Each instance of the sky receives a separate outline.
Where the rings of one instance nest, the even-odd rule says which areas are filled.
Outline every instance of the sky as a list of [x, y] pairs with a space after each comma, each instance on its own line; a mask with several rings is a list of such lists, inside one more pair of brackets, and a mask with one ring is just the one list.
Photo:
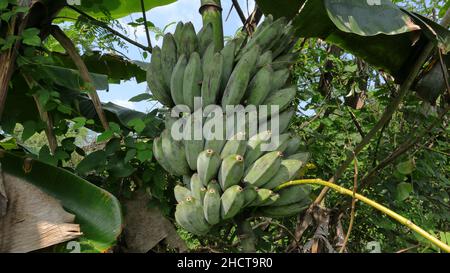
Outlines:
[[[198, 11], [200, 6], [200, 0], [179, 0], [172, 4], [155, 8], [147, 12], [147, 20], [151, 21], [157, 27], [161, 28], [173, 22], [193, 22], [197, 32], [202, 28], [202, 18]], [[110, 84], [109, 91], [99, 91], [99, 95], [102, 102], [111, 102], [129, 108], [143, 112], [147, 112], [159, 106], [154, 102], [143, 102], [137, 103], [129, 102], [129, 99], [146, 91], [147, 87], [146, 83], [137, 84], [134, 80], [116, 84]], [[142, 17], [142, 13], [136, 13], [119, 20], [123, 27], [127, 28], [128, 36], [142, 44], [147, 45], [144, 27], [136, 29], [128, 26], [127, 23]], [[234, 9], [226, 22], [224, 20], [224, 36], [233, 36], [238, 28], [243, 25]], [[149, 58], [143, 59], [141, 50], [134, 46], [129, 44], [128, 47], [128, 52], [123, 52], [132, 60], [136, 60], [149, 62]], [[247, 0], [239, 0], [241, 7], [246, 15], [253, 11], [255, 5], [254, 0], [249, 0], [247, 9]], [[225, 19], [231, 6], [231, 0], [222, 0], [223, 12], [223, 18]], [[151, 33], [152, 46], [161, 45], [162, 39], [156, 40], [154, 33]], [[175, 24], [166, 31], [173, 33]]]

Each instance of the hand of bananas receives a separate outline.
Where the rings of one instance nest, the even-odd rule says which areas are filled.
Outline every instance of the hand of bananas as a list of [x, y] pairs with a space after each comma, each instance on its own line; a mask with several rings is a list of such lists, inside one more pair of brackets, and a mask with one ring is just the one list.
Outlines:
[[[276, 118], [279, 122], [278, 130], [280, 134], [275, 149], [269, 152], [262, 148], [270, 142], [273, 135], [270, 122], [257, 118], [246, 116], [247, 124], [255, 124], [259, 129], [257, 134], [252, 134], [247, 127], [230, 130], [233, 137], [227, 128], [223, 129], [223, 138], [211, 138], [202, 134], [200, 138], [194, 138], [193, 114], [184, 116], [180, 118], [166, 117], [166, 128], [160, 137], [155, 138], [153, 148], [155, 157], [162, 167], [172, 174], [183, 178], [184, 185], [177, 185], [174, 190], [178, 203], [175, 215], [178, 224], [194, 234], [201, 235], [208, 233], [211, 227], [234, 217], [246, 210], [268, 217], [282, 217], [295, 214], [304, 209], [309, 201], [309, 186], [299, 186], [288, 188], [276, 193], [271, 190], [285, 182], [296, 179], [308, 161], [309, 154], [300, 152], [300, 140], [285, 132], [295, 112], [293, 102], [298, 87], [290, 85], [290, 67], [297, 56], [291, 52], [295, 42], [292, 26], [283, 18], [275, 20], [269, 15], [249, 39], [239, 38], [229, 41], [221, 51], [216, 51], [213, 41], [211, 25], [205, 26], [197, 35], [192, 24], [179, 23], [174, 34], [166, 34], [161, 48], [154, 48], [147, 76], [148, 84], [153, 96], [164, 105], [170, 108], [182, 105], [186, 106], [191, 114], [210, 106], [214, 105], [224, 110], [227, 106], [248, 105], [273, 107], [281, 112], [276, 115], [265, 114], [270, 120]], [[172, 135], [173, 125], [181, 119], [184, 123], [183, 139], [175, 139]], [[205, 118], [205, 123], [200, 126], [201, 131], [208, 126], [208, 118]], [[194, 100], [200, 96], [203, 104], [199, 106]], [[225, 114], [219, 117], [226, 122], [229, 116]]]

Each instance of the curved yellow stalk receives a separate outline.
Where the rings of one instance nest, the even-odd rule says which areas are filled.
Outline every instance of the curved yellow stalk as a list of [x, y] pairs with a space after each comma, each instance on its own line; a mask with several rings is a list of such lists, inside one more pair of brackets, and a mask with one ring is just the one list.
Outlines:
[[[385, 214], [389, 216], [403, 225], [406, 226], [419, 234], [446, 252], [450, 253], [450, 247], [427, 232], [413, 223], [408, 219], [402, 216], [382, 205], [359, 194], [355, 194], [355, 198], [380, 211]], [[309, 184], [315, 184], [320, 185], [331, 188], [344, 195], [353, 196], [353, 192], [352, 191], [332, 183], [319, 179], [304, 179], [302, 180], [297, 180], [288, 182], [281, 185], [274, 189], [274, 191], [278, 191], [284, 188], [296, 185]]]

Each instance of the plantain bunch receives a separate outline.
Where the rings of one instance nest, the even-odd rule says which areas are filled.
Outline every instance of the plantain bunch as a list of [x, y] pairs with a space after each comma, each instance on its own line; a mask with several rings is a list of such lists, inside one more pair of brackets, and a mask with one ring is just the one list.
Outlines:
[[[270, 15], [249, 38], [241, 37], [231, 40], [221, 49], [217, 49], [213, 42], [213, 30], [211, 25], [207, 25], [197, 34], [191, 23], [178, 23], [174, 34], [166, 34], [161, 48], [154, 47], [147, 75], [148, 86], [154, 97], [162, 104], [170, 109], [182, 105], [188, 110], [184, 115], [175, 117], [166, 114], [166, 128], [159, 137], [154, 140], [153, 150], [155, 157], [162, 167], [171, 174], [183, 178], [181, 183], [173, 189], [178, 203], [174, 217], [180, 226], [196, 235], [206, 235], [212, 227], [243, 213], [272, 217], [284, 217], [296, 214], [305, 209], [310, 200], [308, 186], [294, 186], [274, 193], [275, 188], [283, 183], [297, 178], [306, 165], [310, 155], [301, 151], [301, 140], [288, 134], [287, 129], [295, 111], [294, 99], [298, 88], [292, 84], [290, 67], [297, 56], [292, 50], [296, 42], [293, 27], [283, 18], [275, 20]], [[269, 111], [256, 117], [248, 114], [244, 116], [245, 126], [228, 127], [230, 117], [224, 109], [229, 106], [267, 106]], [[214, 106], [226, 114], [207, 115], [200, 118], [202, 131], [220, 118], [224, 122], [219, 138], [203, 134], [195, 138], [195, 113], [205, 110], [209, 106]], [[273, 140], [272, 121], [275, 117], [279, 122], [279, 136], [275, 146], [267, 152], [265, 147]], [[181, 124], [183, 139], [176, 139], [172, 133], [175, 124]], [[194, 100], [200, 96], [203, 103], [199, 106]], [[274, 106], [280, 111], [274, 115], [270, 110]], [[248, 128], [249, 124], [256, 126], [256, 133]]]

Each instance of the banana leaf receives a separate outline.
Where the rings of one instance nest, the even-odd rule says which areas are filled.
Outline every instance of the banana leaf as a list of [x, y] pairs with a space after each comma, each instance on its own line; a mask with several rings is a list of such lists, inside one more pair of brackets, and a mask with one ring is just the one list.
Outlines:
[[[83, 55], [82, 58], [88, 69], [92, 73], [104, 74], [107, 75], [109, 83], [119, 83], [123, 80], [130, 80], [135, 78], [138, 83], [144, 82], [146, 79], [146, 71], [144, 70], [133, 61], [128, 60], [121, 56], [113, 54], [95, 51], [91, 53]], [[59, 53], [52, 53], [52, 57], [62, 66], [73, 69], [76, 69], [71, 59], [67, 55]]]
[[[106, 17], [106, 15], [110, 18], [116, 19], [124, 17], [133, 13], [140, 12], [142, 11], [141, 6], [141, 2], [138, 0], [130, 0], [126, 1], [120, 0], [75, 0], [71, 0], [69, 4], [70, 4], [85, 12], [94, 17], [98, 18], [102, 18]], [[163, 6], [174, 2], [177, 0], [144, 0], [144, 4], [147, 11], [156, 7]], [[58, 15], [61, 16], [76, 17], [78, 14], [66, 8]], [[60, 0], [53, 0], [56, 1], [62, 1]]]
[[83, 235], [80, 239], [81, 252], [106, 252], [114, 245], [118, 237], [121, 233], [123, 224], [120, 203], [113, 195], [66, 170], [46, 164], [36, 160], [26, 159], [26, 157], [0, 150], [0, 161], [3, 171], [20, 178], [36, 186], [51, 196], [59, 200], [65, 209], [76, 216], [75, 222], [79, 224]]
[[[283, 0], [276, 1], [266, 0], [256, 0], [265, 14], [272, 14], [276, 17], [286, 16], [293, 21], [299, 37], [317, 37], [337, 45], [374, 66], [392, 75], [398, 83], [403, 82], [413, 62], [428, 41], [436, 41], [437, 38], [426, 34], [429, 30], [422, 30], [423, 26], [415, 19], [388, 0], [369, 0], [365, 1], [357, 0]], [[440, 33], [437, 37], [447, 37], [449, 31], [427, 23], [436, 32]], [[446, 38], [439, 43], [448, 45]]]

